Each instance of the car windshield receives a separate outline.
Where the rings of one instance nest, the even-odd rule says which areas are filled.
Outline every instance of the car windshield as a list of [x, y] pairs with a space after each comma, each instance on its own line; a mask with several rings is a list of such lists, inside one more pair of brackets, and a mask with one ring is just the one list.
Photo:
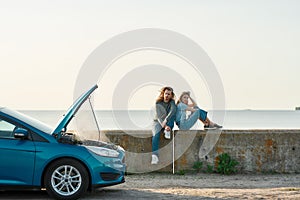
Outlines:
[[33, 127], [46, 133], [51, 134], [51, 132], [53, 129], [52, 127], [38, 120], [24, 114], [17, 111], [11, 110], [7, 108], [4, 108], [0, 110], [2, 111], [2, 112], [15, 118], [20, 120]]

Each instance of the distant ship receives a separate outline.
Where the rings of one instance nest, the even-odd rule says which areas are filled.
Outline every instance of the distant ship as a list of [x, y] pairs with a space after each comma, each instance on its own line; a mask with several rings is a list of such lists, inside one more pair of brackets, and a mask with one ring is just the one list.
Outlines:
[[296, 107], [295, 110], [300, 110], [300, 107]]

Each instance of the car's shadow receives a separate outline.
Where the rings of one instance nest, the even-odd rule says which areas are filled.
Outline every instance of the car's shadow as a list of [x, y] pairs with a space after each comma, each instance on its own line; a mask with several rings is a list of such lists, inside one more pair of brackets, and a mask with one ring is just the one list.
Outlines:
[[14, 191], [8, 190], [10, 191], [0, 191], [0, 199], [30, 199], [34, 200], [39, 199], [51, 199], [48, 195], [46, 191], [44, 190], [28, 190]]
[[[88, 199], [115, 200], [123, 199], [127, 200], [136, 199], [215, 199], [217, 198], [213, 198], [197, 196], [179, 195], [173, 194], [159, 193], [147, 191], [142, 191], [134, 189], [133, 190], [127, 189], [98, 189], [91, 193], [87, 193], [82, 199], [88, 200]], [[29, 199], [33, 200], [44, 199], [51, 199], [48, 195], [46, 191], [29, 191], [25, 190], [27, 191], [0, 191], [0, 199]]]

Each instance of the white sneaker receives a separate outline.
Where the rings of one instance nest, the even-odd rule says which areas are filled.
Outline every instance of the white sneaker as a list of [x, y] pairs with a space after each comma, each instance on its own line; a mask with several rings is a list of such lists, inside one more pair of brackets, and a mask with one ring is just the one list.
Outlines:
[[154, 165], [158, 164], [159, 160], [157, 155], [152, 155], [152, 159], [151, 164]]
[[171, 131], [164, 130], [164, 135], [165, 139], [171, 139]]

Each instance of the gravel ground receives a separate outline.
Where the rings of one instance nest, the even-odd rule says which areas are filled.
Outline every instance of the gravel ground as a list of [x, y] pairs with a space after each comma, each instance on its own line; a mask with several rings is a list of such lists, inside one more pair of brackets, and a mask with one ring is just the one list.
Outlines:
[[[100, 188], [91, 193], [87, 194], [83, 199], [123, 199], [127, 200], [132, 199], [300, 199], [300, 174], [296, 174], [248, 175], [236, 175], [224, 176], [216, 174], [194, 174], [178, 175], [154, 173], [152, 174], [144, 174], [126, 175], [126, 183], [105, 188]], [[49, 199], [45, 191], [30, 191], [14, 192], [10, 191], [8, 192], [0, 192], [0, 199]]]
[[[140, 175], [130, 175], [126, 177], [126, 184], [115, 186], [110, 188], [97, 190], [96, 192], [105, 199], [118, 199], [118, 197], [124, 199], [183, 199], [262, 199], [300, 199], [300, 174], [287, 174], [265, 175], [236, 175], [224, 176], [216, 174], [197, 174], [181, 175], [159, 174], [144, 174]], [[118, 193], [122, 194], [122, 198]]]

